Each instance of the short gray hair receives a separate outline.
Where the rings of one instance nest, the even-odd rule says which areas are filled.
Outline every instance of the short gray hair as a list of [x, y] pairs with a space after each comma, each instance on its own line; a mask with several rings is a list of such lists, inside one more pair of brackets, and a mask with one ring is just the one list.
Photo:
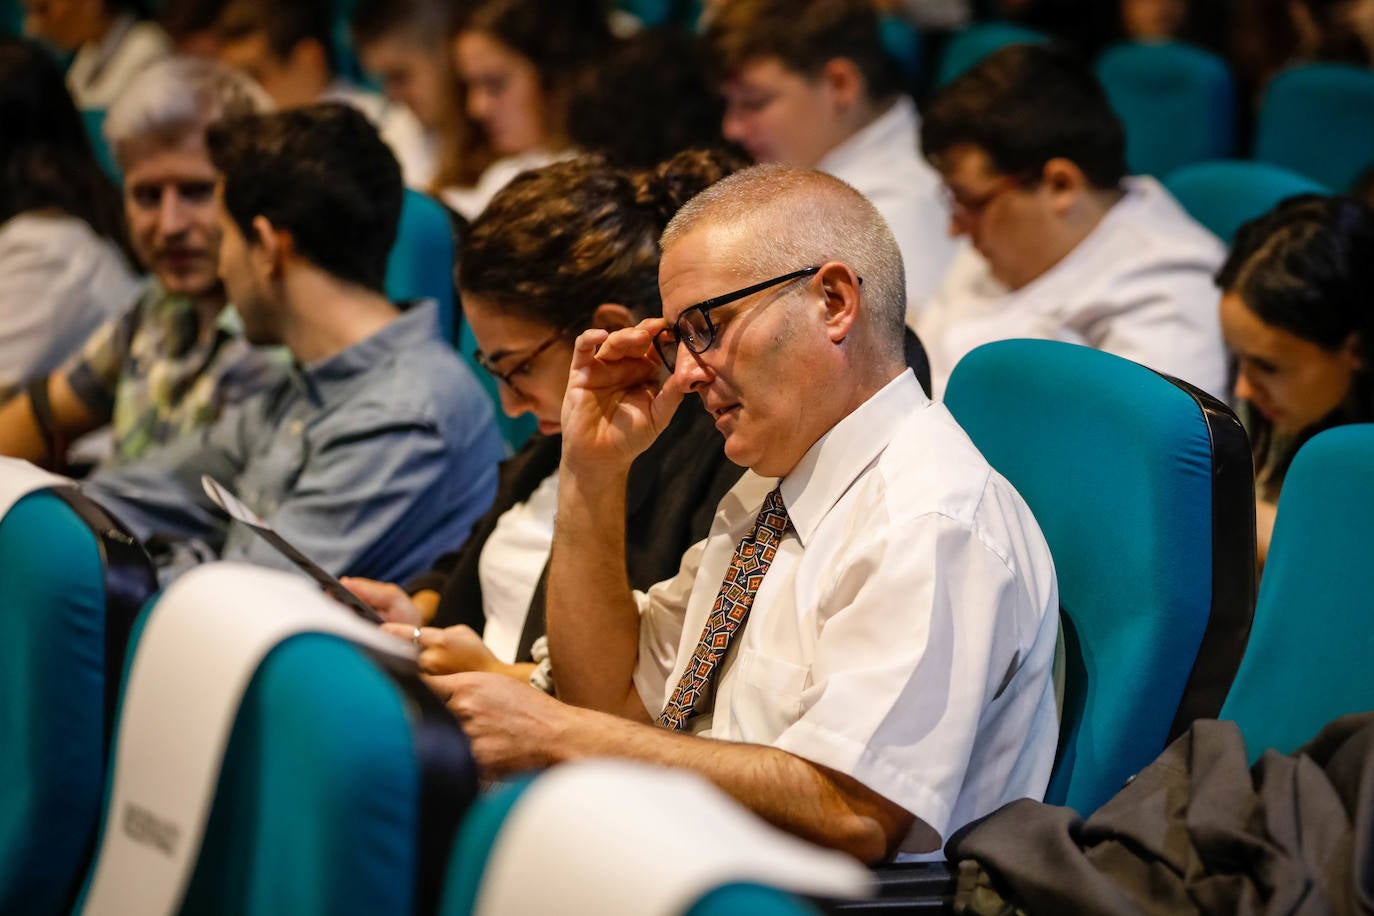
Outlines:
[[267, 111], [274, 107], [265, 91], [248, 77], [212, 61], [189, 57], [174, 57], [153, 64], [139, 74], [109, 110], [103, 128], [106, 140], [120, 168], [127, 168], [131, 147], [148, 145], [174, 146], [194, 135], [202, 134], [209, 125], [221, 118]]
[[850, 185], [828, 174], [768, 163], [741, 170], [710, 186], [685, 204], [668, 224], [660, 241], [664, 252], [701, 225], [728, 226], [745, 239], [731, 248], [731, 266], [745, 280], [758, 280], [832, 260], [848, 264], [863, 281], [863, 299], [869, 306], [875, 343], [887, 351], [901, 354], [906, 312], [904, 269], [900, 251], [887, 223], [870, 202]]

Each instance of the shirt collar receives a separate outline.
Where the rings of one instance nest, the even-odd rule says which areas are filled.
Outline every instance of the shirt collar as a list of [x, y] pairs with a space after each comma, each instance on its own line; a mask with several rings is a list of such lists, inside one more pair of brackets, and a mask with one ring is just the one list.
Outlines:
[[440, 337], [437, 301], [424, 298], [411, 304], [402, 304], [403, 312], [383, 328], [365, 339], [337, 353], [306, 366], [297, 366], [294, 373], [307, 391], [320, 400], [328, 400], [330, 391], [346, 385], [354, 378], [384, 362], [395, 352], [407, 350]]
[[829, 430], [811, 447], [798, 464], [780, 483], [782, 494], [794, 532], [804, 547], [820, 522], [862, 473], [886, 447], [899, 423], [913, 411], [929, 406], [931, 402], [921, 390], [912, 370], [907, 369]]
[[919, 129], [919, 119], [914, 102], [908, 96], [900, 95], [890, 106], [887, 111], [828, 152], [817, 164], [816, 169], [831, 175], [860, 163], [871, 161], [875, 154], [903, 144], [915, 151]]

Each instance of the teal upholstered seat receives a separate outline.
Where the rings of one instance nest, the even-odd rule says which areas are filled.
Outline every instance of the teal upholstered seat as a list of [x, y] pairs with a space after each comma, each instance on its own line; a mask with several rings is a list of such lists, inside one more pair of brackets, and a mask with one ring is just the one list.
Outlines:
[[1362, 424], [1335, 428], [1315, 436], [1300, 449], [1286, 476], [1279, 501], [1275, 527], [1261, 583], [1249, 644], [1220, 716], [1238, 723], [1253, 761], [1269, 747], [1288, 754], [1315, 736], [1328, 721], [1348, 713], [1374, 710], [1374, 508], [1374, 425]]
[[103, 129], [106, 113], [105, 109], [82, 109], [80, 112], [86, 132], [97, 160], [101, 167], [116, 185], [122, 184], [122, 176], [104, 135]]
[[1164, 183], [1190, 215], [1228, 244], [1241, 224], [1266, 212], [1288, 197], [1308, 193], [1327, 194], [1331, 191], [1314, 181], [1282, 167], [1260, 162], [1225, 160], [1188, 165], [1167, 176]]
[[148, 561], [98, 508], [69, 488], [36, 491], [20, 499], [0, 521], [0, 581], [3, 585], [4, 640], [0, 640], [0, 796], [0, 913], [45, 914], [67, 912], [85, 869], [97, 825], [106, 768], [106, 741], [130, 619], [155, 585]]
[[1253, 605], [1254, 544], [1251, 458], [1243, 430], [1229, 409], [1206, 394], [1113, 355], [1066, 343], [1011, 339], [975, 349], [956, 366], [945, 396], [946, 404], [994, 468], [1008, 478], [1026, 500], [1044, 532], [1056, 565], [1067, 654], [1066, 694], [1059, 756], [1045, 800], [1090, 813], [1112, 795], [1194, 717], [1215, 715], [1235, 670]]
[[1007, 22], [988, 22], [971, 25], [953, 34], [948, 41], [941, 55], [936, 78], [936, 85], [941, 86], [949, 82], [992, 53], [1008, 45], [1040, 42], [1046, 39], [1045, 34]]
[[389, 259], [386, 280], [386, 291], [389, 298], [398, 302], [419, 298], [432, 298], [438, 302], [441, 326], [445, 339], [452, 341], [492, 400], [498, 424], [507, 443], [517, 450], [534, 431], [536, 424], [532, 417], [509, 418], [502, 410], [496, 381], [477, 365], [473, 355], [477, 347], [470, 330], [462, 320], [457, 302], [454, 277], [456, 248], [451, 217], [443, 205], [421, 193], [407, 188], [397, 238]]
[[1218, 55], [1179, 43], [1127, 43], [1108, 49], [1099, 59], [1095, 70], [1115, 112], [1125, 126], [1127, 163], [1130, 173], [1164, 176], [1182, 165], [1230, 156], [1233, 152], [1235, 107], [1233, 83], [1227, 65]]
[[1357, 176], [1374, 160], [1374, 71], [1361, 67], [1339, 64], [1314, 64], [1290, 68], [1277, 75], [1268, 86], [1259, 114], [1254, 145], [1254, 158], [1296, 171], [1339, 192], [1346, 191]]

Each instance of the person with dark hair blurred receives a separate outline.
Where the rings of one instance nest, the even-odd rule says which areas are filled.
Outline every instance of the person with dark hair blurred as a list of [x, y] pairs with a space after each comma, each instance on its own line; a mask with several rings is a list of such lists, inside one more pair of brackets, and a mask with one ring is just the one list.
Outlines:
[[216, 25], [228, 0], [165, 0], [160, 5], [158, 22], [167, 34], [177, 54], [216, 59], [218, 55], [219, 40]]
[[128, 85], [142, 70], [171, 53], [170, 41], [160, 27], [142, 17], [145, 11], [138, 0], [23, 0], [26, 9], [25, 30], [27, 34], [46, 40], [63, 52], [75, 52], [65, 78], [73, 100], [80, 109], [105, 109], [112, 105]]
[[[418, 635], [421, 668], [432, 674], [463, 670], [499, 670], [528, 680], [541, 653], [548, 559], [557, 502], [561, 412], [576, 335], [589, 327], [610, 331], [629, 327], [661, 310], [658, 289], [659, 237], [665, 224], [685, 201], [733, 169], [738, 161], [720, 153], [685, 152], [647, 172], [630, 173], [588, 156], [521, 174], [501, 191], [473, 225], [462, 254], [459, 277], [466, 317], [481, 348], [480, 362], [499, 380], [503, 407], [513, 417], [529, 412], [539, 420], [539, 434], [503, 466], [496, 502], [464, 545], [405, 586], [410, 598], [396, 586], [351, 579], [346, 583], [410, 636], [410, 627], [433, 622]], [[634, 462], [624, 523], [627, 543], [626, 571], [632, 586], [643, 589], [673, 575], [689, 547], [707, 534], [718, 501], [742, 473], [726, 459], [710, 417], [702, 410], [681, 410], [654, 445]]]
[[350, 26], [353, 45], [364, 70], [378, 82], [387, 98], [408, 108], [425, 131], [425, 140], [433, 165], [429, 187], [436, 190], [461, 182], [463, 173], [461, 158], [475, 128], [462, 110], [458, 83], [448, 46], [456, 10], [451, 0], [358, 0], [351, 9]]
[[45, 49], [30, 40], [0, 37], [0, 176], [0, 401], [20, 382], [53, 371], [100, 326], [136, 299], [143, 284], [130, 267], [133, 257], [118, 194], [97, 161], [79, 115], [68, 94], [60, 68]]
[[724, 107], [706, 75], [701, 41], [694, 35], [675, 29], [648, 29], [624, 39], [602, 64], [594, 69], [571, 98], [567, 120], [569, 140], [582, 151], [602, 155], [615, 166], [632, 169], [648, 169], [683, 150], [718, 148], [726, 144], [720, 131]]
[[243, 76], [204, 59], [173, 58], [152, 65], [135, 79], [106, 117], [103, 131], [124, 179], [124, 213], [136, 257], [153, 276], [143, 293], [126, 300], [119, 315], [98, 328], [72, 358], [54, 372], [29, 377], [20, 393], [0, 407], [0, 454], [65, 468], [71, 444], [81, 436], [109, 425], [109, 454], [80, 453], [79, 461], [117, 464], [132, 461], [153, 448], [206, 427], [225, 408], [275, 380], [278, 368], [272, 354], [249, 347], [217, 276], [220, 240], [214, 201], [215, 171], [205, 149], [205, 128], [219, 117], [261, 110], [271, 105], [262, 90]]
[[1221, 396], [1226, 388], [1226, 363], [1210, 280], [1225, 253], [1219, 240], [1191, 218], [1155, 178], [1126, 176], [1124, 131], [1088, 65], [1075, 54], [1048, 45], [1019, 45], [994, 53], [946, 87], [927, 108], [921, 136], [924, 152], [945, 180], [951, 231], [969, 238], [915, 328], [928, 352], [937, 398], [959, 358], [982, 343], [1014, 337], [1060, 339], [1115, 353]]
[[460, 17], [452, 43], [466, 113], [479, 129], [469, 150], [468, 180], [461, 185], [442, 189], [445, 202], [470, 220], [477, 216], [500, 188], [522, 171], [546, 165], [570, 155], [567, 119], [570, 95], [591, 69], [602, 61], [614, 44], [599, 0], [560, 0], [556, 4], [537, 0], [476, 0]]
[[723, 134], [744, 147], [758, 162], [819, 169], [849, 183], [876, 206], [896, 236], [905, 264], [908, 314], [915, 317], [936, 289], [957, 248], [948, 236], [937, 176], [919, 156], [917, 146], [918, 116], [913, 100], [902, 91], [901, 71], [883, 46], [878, 15], [870, 0], [734, 0], [717, 7], [704, 34], [711, 61], [726, 100]]
[[201, 436], [185, 438], [132, 464], [95, 474], [84, 490], [157, 548], [165, 579], [200, 560], [219, 556], [295, 570], [293, 564], [243, 525], [226, 523], [201, 488], [206, 473], [232, 488], [250, 509], [327, 570], [381, 578], [405, 578], [426, 567], [440, 551], [460, 541], [491, 502], [502, 446], [487, 398], [471, 373], [441, 338], [435, 302], [420, 302], [403, 312], [382, 293], [387, 261], [397, 230], [404, 189], [396, 159], [363, 114], [343, 103], [326, 103], [270, 114], [226, 119], [209, 130], [208, 151], [220, 177], [217, 192], [222, 243], [219, 272], [252, 344], [286, 346], [294, 360], [286, 379], [227, 413]]
[[405, 105], [390, 102], [385, 96], [359, 88], [337, 73], [334, 46], [333, 0], [230, 0], [217, 21], [218, 60], [258, 81], [279, 108], [286, 109], [326, 101], [339, 101], [356, 107], [374, 122], [401, 165], [406, 185], [418, 188], [428, 187], [434, 171], [433, 152], [417, 119]]
[[1220, 315], [1225, 341], [1238, 362], [1234, 394], [1236, 408], [1250, 436], [1255, 459], [1259, 561], [1263, 564], [1272, 532], [1276, 506], [1287, 470], [1300, 446], [1320, 431], [1343, 424], [1374, 422], [1374, 376], [1370, 363], [1374, 326], [1374, 210], [1351, 198], [1304, 195], [1281, 202], [1274, 210], [1242, 225], [1215, 281], [1222, 291]]

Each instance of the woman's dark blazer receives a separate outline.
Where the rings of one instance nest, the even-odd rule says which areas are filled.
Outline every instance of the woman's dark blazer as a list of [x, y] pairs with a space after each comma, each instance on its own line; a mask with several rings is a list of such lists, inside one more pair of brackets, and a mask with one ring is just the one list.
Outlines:
[[[723, 455], [723, 439], [696, 396], [689, 395], [659, 438], [631, 467], [627, 489], [626, 558], [629, 583], [638, 590], [675, 575], [685, 550], [707, 535], [718, 502], [744, 472]], [[440, 592], [440, 601], [432, 625], [466, 624], [481, 633], [485, 622], [478, 568], [479, 555], [502, 513], [528, 498], [546, 477], [558, 470], [561, 436], [536, 436], [500, 467], [497, 495], [490, 510], [477, 521], [462, 548], [439, 558], [433, 569], [406, 583], [408, 593], [432, 589]], [[515, 660], [528, 662], [531, 644], [544, 633], [544, 608], [548, 569], [546, 565], [532, 599]]]

